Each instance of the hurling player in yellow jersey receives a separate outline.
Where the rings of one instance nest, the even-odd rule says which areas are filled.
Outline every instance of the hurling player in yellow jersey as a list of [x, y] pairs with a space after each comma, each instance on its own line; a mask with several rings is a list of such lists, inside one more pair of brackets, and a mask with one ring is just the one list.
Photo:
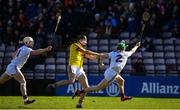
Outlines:
[[[70, 53], [68, 69], [68, 75], [69, 79], [67, 80], [62, 80], [52, 84], [49, 84], [48, 87], [52, 87], [54, 88], [60, 86], [66, 85], [68, 84], [72, 84], [75, 82], [76, 78], [82, 86], [83, 88], [84, 89], [89, 87], [88, 81], [85, 73], [83, 69], [83, 63], [84, 57], [93, 60], [97, 59], [99, 55], [98, 53], [90, 51], [91, 50], [87, 50], [83, 47], [85, 47], [87, 43], [87, 39], [86, 36], [82, 35], [81, 34], [78, 38], [77, 42], [72, 44], [71, 43], [70, 49]], [[81, 95], [81, 97], [78, 102], [76, 106], [78, 108], [82, 108], [82, 105], [81, 105], [83, 101], [84, 97], [87, 94], [85, 93]]]

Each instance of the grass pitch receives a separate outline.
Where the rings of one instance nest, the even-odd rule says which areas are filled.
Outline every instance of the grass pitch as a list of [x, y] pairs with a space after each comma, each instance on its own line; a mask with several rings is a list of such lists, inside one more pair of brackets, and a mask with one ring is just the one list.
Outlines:
[[[180, 109], [180, 97], [179, 99], [173, 98], [134, 98], [131, 100], [123, 102], [121, 102], [119, 97], [93, 97], [87, 96], [83, 104], [83, 108], [86, 109], [122, 109], [120, 110], [129, 109], [139, 109], [137, 110], [144, 109]], [[36, 102], [30, 105], [24, 106], [23, 102], [22, 97], [18, 96], [0, 96], [0, 109], [76, 109], [75, 107], [77, 102], [79, 98], [77, 97], [73, 100], [68, 96], [50, 96], [52, 97], [44, 96], [31, 96], [30, 99], [36, 99]]]

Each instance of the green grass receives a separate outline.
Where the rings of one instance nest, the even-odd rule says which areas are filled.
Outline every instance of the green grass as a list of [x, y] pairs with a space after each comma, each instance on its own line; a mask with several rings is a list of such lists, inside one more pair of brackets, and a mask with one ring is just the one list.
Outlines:
[[[87, 96], [83, 104], [84, 109], [128, 109], [172, 109], [180, 109], [180, 99], [172, 98], [134, 98], [131, 100], [125, 102], [121, 102], [119, 97], [93, 97]], [[36, 99], [36, 102], [30, 105], [26, 106], [24, 106], [22, 101], [22, 97], [18, 96], [0, 96], [0, 109], [75, 109], [76, 104], [78, 100], [77, 96], [73, 101], [70, 96], [62, 96], [64, 97], [58, 96], [51, 97], [41, 96], [31, 96], [30, 99]]]

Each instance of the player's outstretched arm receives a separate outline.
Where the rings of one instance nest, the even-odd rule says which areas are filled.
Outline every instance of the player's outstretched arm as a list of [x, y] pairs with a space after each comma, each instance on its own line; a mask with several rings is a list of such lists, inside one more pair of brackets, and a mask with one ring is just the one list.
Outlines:
[[97, 60], [98, 59], [96, 55], [85, 54], [84, 57], [91, 60]]
[[109, 57], [109, 54], [107, 53], [100, 53], [99, 58], [99, 63], [100, 61], [99, 66], [102, 67], [104, 66], [104, 64], [103, 60]]
[[77, 49], [84, 54], [95, 55], [95, 56], [99, 56], [99, 53], [88, 50], [76, 44], [76, 45], [78, 48]]
[[134, 52], [135, 54], [135, 52], [138, 48], [140, 46], [140, 42], [137, 42], [135, 46], [130, 50], [131, 54], [130, 57]]
[[39, 55], [45, 52], [51, 51], [52, 50], [52, 46], [48, 46], [48, 47], [41, 49], [39, 49], [31, 51], [30, 55]]
[[107, 53], [100, 53], [99, 56], [99, 58], [103, 60], [109, 57], [109, 54]]

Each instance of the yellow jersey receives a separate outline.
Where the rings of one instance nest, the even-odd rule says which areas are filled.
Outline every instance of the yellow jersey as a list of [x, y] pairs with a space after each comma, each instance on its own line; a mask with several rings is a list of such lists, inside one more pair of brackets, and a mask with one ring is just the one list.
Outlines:
[[71, 65], [76, 66], [82, 68], [83, 67], [83, 63], [84, 57], [83, 53], [77, 50], [80, 46], [81, 47], [83, 48], [80, 44], [76, 43], [73, 43], [70, 47], [70, 52], [69, 63], [69, 67]]

